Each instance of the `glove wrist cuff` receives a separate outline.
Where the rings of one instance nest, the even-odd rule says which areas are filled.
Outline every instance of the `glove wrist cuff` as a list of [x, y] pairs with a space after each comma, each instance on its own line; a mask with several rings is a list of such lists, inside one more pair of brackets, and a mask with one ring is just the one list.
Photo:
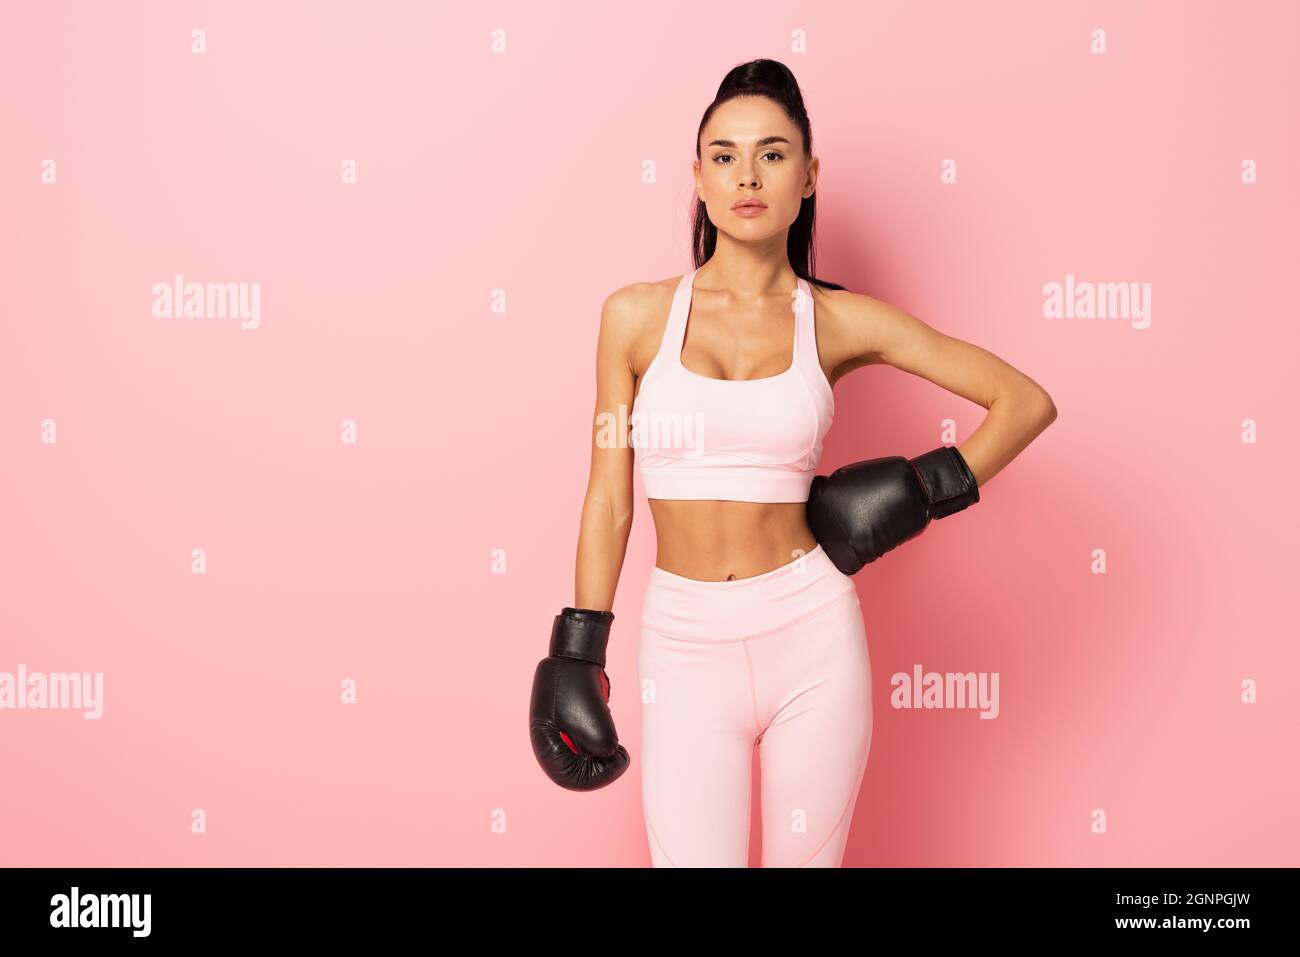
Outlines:
[[614, 617], [613, 612], [566, 607], [554, 619], [550, 642], [549, 654], [553, 657], [571, 658], [596, 664], [603, 668], [606, 663], [606, 651], [611, 627]]
[[955, 446], [943, 446], [910, 461], [921, 481], [931, 506], [930, 512], [933, 519], [939, 519], [960, 511], [979, 501], [979, 493], [975, 477]]

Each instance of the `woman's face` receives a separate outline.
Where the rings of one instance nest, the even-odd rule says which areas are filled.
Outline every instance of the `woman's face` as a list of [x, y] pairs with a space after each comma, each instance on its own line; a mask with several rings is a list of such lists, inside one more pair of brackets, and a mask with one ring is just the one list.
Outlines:
[[[798, 216], [802, 199], [813, 194], [820, 164], [815, 156], [804, 162], [802, 134], [778, 104], [765, 96], [744, 96], [727, 101], [714, 111], [700, 137], [701, 158], [693, 164], [698, 194], [706, 206], [708, 215], [717, 229], [741, 241], [763, 240], [788, 228]], [[735, 205], [751, 197], [765, 206], [747, 209]]]

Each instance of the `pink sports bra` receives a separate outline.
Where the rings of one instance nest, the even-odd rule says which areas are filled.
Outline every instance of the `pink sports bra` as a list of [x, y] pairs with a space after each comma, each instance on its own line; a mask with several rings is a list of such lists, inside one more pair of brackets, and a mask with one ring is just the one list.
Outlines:
[[718, 379], [689, 371], [681, 360], [697, 268], [683, 276], [676, 290], [660, 347], [644, 375], [631, 412], [631, 440], [648, 499], [725, 500], [769, 503], [806, 501], [834, 413], [833, 391], [819, 363], [815, 336], [814, 301], [809, 282], [797, 277], [798, 292], [794, 299], [795, 330], [790, 367], [777, 375], [745, 380]]

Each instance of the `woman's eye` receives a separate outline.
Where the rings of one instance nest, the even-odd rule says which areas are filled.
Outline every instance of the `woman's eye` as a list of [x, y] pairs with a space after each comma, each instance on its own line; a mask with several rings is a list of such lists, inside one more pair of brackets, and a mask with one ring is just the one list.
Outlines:
[[[765, 158], [768, 157], [775, 157], [778, 161], [782, 159], [782, 154], [776, 151], [768, 151], [767, 153], [763, 154]], [[721, 154], [715, 158], [715, 161], [732, 158], [730, 154]], [[729, 164], [721, 164], [724, 165], [731, 165]]]

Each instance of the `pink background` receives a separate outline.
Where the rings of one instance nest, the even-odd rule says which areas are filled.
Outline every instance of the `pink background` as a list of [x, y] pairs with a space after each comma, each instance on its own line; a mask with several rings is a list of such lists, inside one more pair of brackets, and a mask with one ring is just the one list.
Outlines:
[[[615, 606], [611, 705], [634, 765], [613, 787], [583, 795], [554, 787], [535, 764], [525, 727], [529, 684], [555, 612], [573, 601], [573, 558], [589, 459], [595, 337], [602, 300], [617, 287], [688, 270], [691, 138], [728, 68], [760, 55], [787, 62], [802, 84], [821, 160], [819, 273], [997, 353], [1049, 389], [1060, 419], [984, 490], [983, 502], [857, 575], [876, 679], [876, 730], [845, 865], [1296, 865], [1300, 667], [1295, 623], [1297, 76], [1295, 3], [751, 3], [742, 11], [704, 4], [166, 3], [6, 4], [0, 14], [4, 315], [0, 359], [1, 670], [104, 672], [104, 717], [65, 711], [0, 711], [0, 865], [647, 865], [638, 762], [637, 617], [655, 542], [643, 492]], [[843, 379], [822, 466], [934, 448], [949, 417], [964, 441], [984, 410], [898, 370], [872, 366]], [[889, 676], [923, 669], [1000, 673], [1001, 715], [891, 709]], [[179, 272], [191, 280], [261, 283], [262, 325], [153, 317], [151, 286]], [[1152, 324], [1043, 317], [1043, 285], [1072, 273], [1081, 280], [1152, 283]], [[190, 573], [192, 549], [206, 549], [208, 574]], [[1258, 162], [1258, 184], [1240, 182], [1244, 159]], [[207, 53], [190, 53], [192, 29], [206, 30]], [[345, 679], [358, 682], [358, 704], [339, 701]], [[1090, 52], [1093, 29], [1106, 30], [1108, 53]], [[58, 444], [40, 442], [44, 419], [56, 420]], [[342, 420], [357, 421], [357, 444], [340, 441]], [[1245, 679], [1258, 682], [1258, 704], [1240, 701]], [[957, 184], [939, 182], [946, 159], [957, 162]], [[1244, 419], [1258, 422], [1258, 443], [1242, 442]], [[356, 160], [358, 183], [341, 183], [344, 161]]]

